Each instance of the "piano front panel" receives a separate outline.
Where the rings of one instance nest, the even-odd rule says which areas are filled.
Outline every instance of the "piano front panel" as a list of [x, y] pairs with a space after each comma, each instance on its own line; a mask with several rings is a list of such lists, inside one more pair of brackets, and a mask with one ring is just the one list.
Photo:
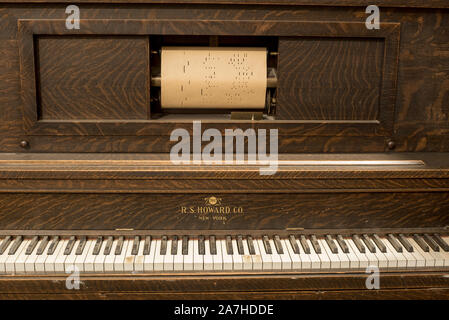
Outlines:
[[[279, 149], [280, 153], [297, 152], [367, 152], [400, 151], [448, 151], [446, 129], [446, 72], [438, 72], [445, 64], [447, 37], [444, 24], [438, 22], [447, 20], [447, 9], [436, 9], [408, 11], [403, 8], [382, 8], [381, 30], [366, 30], [365, 24], [366, 15], [362, 7], [295, 6], [291, 7], [266, 6], [258, 7], [210, 5], [142, 5], [137, 8], [125, 4], [113, 8], [102, 5], [82, 6], [82, 26], [80, 30], [66, 30], [65, 25], [65, 7], [60, 5], [38, 6], [18, 6], [4, 5], [1, 9], [3, 19], [0, 28], [0, 48], [5, 58], [0, 66], [2, 113], [0, 119], [0, 152], [168, 152], [173, 144], [168, 138], [171, 131], [179, 127], [190, 129], [191, 121], [168, 122], [151, 118], [149, 97], [148, 52], [151, 46], [149, 38], [160, 35], [191, 36], [209, 36], [212, 29], [218, 36], [243, 37], [239, 44], [244, 46], [248, 37], [269, 37], [277, 39], [279, 79], [276, 120], [267, 120], [256, 124], [260, 128], [279, 128]], [[204, 119], [203, 128], [251, 128], [254, 124], [228, 121], [209, 123]], [[109, 67], [91, 68], [93, 56], [102, 56]], [[58, 59], [61, 55], [78, 60], [75, 65], [66, 65]], [[95, 69], [98, 86], [86, 81]], [[348, 64], [359, 65], [342, 74], [340, 66]], [[97, 101], [102, 107], [97, 109], [88, 107], [90, 101]], [[314, 51], [315, 63], [310, 63], [306, 55]], [[81, 99], [74, 99], [78, 90], [85, 92]], [[133, 19], [133, 23], [126, 23], [126, 19]], [[27, 142], [22, 149], [20, 141]], [[77, 46], [78, 52], [69, 49]], [[60, 70], [60, 75], [51, 71]], [[89, 52], [89, 58], [82, 56]]]
[[[0, 223], [2, 229], [31, 230], [56, 230], [60, 229], [83, 230], [113, 230], [117, 229], [154, 230], [220, 230], [307, 229], [324, 229], [385, 228], [440, 228], [449, 225], [449, 204], [447, 192], [420, 192], [408, 193], [374, 192], [352, 193], [344, 192], [322, 193], [250, 193], [196, 193], [192, 194], [140, 193], [89, 193], [77, 191], [73, 193], [0, 193]], [[210, 203], [211, 199], [219, 202]]]

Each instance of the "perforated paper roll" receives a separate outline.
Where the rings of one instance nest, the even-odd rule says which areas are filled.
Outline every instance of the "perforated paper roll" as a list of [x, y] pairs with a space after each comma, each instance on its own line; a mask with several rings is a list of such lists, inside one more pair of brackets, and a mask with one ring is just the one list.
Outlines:
[[161, 61], [161, 108], [222, 108], [263, 109], [265, 105], [267, 70], [267, 55], [266, 48], [234, 48], [188, 47], [163, 47]]

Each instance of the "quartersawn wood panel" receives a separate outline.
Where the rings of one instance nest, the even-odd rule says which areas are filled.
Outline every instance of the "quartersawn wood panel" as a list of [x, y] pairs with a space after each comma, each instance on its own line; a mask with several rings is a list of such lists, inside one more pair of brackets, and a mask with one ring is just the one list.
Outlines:
[[149, 102], [149, 84], [148, 80], [149, 64], [149, 45], [147, 37], [116, 36], [78, 37], [39, 36], [37, 40], [37, 56], [38, 90], [40, 98], [40, 120], [47, 120], [138, 119], [144, 120], [148, 118]]
[[[139, 230], [253, 230], [297, 228], [314, 229], [398, 228], [443, 227], [449, 225], [449, 217], [447, 213], [449, 209], [448, 192], [387, 192], [367, 193], [274, 193], [262, 195], [258, 193], [210, 194], [142, 194], [136, 193], [124, 194], [16, 193], [0, 193], [0, 229], [21, 230], [110, 230], [128, 228]], [[199, 214], [190, 212], [189, 207], [208, 207], [204, 200], [213, 195], [220, 199], [220, 207], [231, 207], [229, 214], [205, 214], [206, 219], [201, 219]], [[233, 213], [235, 207], [242, 207], [241, 212]], [[187, 207], [187, 212], [182, 212], [182, 206]], [[223, 215], [227, 220], [222, 220]]]
[[284, 120], [374, 120], [378, 118], [382, 71], [384, 52], [384, 43], [383, 39], [341, 38], [289, 38], [280, 38], [279, 45], [279, 90], [277, 118]]

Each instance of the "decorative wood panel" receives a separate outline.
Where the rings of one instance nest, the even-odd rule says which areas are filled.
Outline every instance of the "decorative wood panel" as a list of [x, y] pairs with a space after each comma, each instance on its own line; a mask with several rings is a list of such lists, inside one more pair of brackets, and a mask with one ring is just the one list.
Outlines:
[[[64, 20], [19, 20], [19, 29], [21, 57], [25, 128], [28, 135], [99, 135], [103, 136], [114, 135], [150, 135], [168, 136], [174, 127], [185, 127], [192, 124], [191, 120], [179, 121], [175, 124], [161, 120], [133, 121], [128, 119], [118, 123], [103, 121], [63, 121], [39, 119], [36, 110], [35, 82], [33, 48], [33, 37], [40, 35], [121, 35], [125, 34], [140, 35], [158, 34], [163, 35], [207, 35], [211, 34], [243, 36], [316, 37], [347, 37], [386, 38], [385, 45], [388, 49], [383, 74], [385, 87], [380, 102], [394, 107], [394, 94], [396, 70], [395, 65], [389, 62], [393, 54], [397, 54], [399, 30], [400, 23], [384, 23], [380, 31], [367, 30], [364, 23], [276, 21], [258, 21], [176, 20], [161, 20], [81, 20], [81, 30], [66, 30]], [[346, 122], [337, 121], [333, 123], [328, 120], [263, 121], [259, 123], [248, 121], [233, 122], [229, 121], [203, 121], [205, 125], [220, 129], [238, 127], [272, 128], [280, 129], [280, 135], [299, 135], [302, 127], [307, 135], [359, 135], [370, 136], [387, 134], [382, 129], [392, 129], [387, 125], [393, 123], [393, 113], [383, 111], [378, 120], [357, 120]], [[312, 133], [315, 127], [319, 127], [319, 132]]]
[[[393, 228], [442, 227], [449, 225], [449, 204], [447, 192], [394, 192], [334, 193], [319, 192], [315, 193], [268, 193], [264, 194], [256, 193], [212, 194], [208, 193], [186, 194], [164, 194], [119, 193], [107, 194], [85, 193], [0, 193], [0, 229], [39, 230], [71, 229], [76, 230], [111, 230], [125, 228], [140, 230], [252, 230], [298, 228], [315, 229]], [[220, 207], [225, 208], [222, 213], [210, 213], [213, 208], [205, 202], [211, 195], [221, 199]]]
[[279, 42], [280, 59], [279, 64], [279, 90], [277, 118], [291, 120], [377, 120], [378, 116], [381, 91], [382, 69], [384, 53], [384, 42], [380, 39], [340, 38], [320, 38], [281, 38]]
[[149, 69], [149, 46], [147, 37], [114, 37], [110, 36], [84, 37], [71, 36], [67, 37], [49, 36], [40, 36], [35, 39], [37, 58], [37, 69], [39, 105], [39, 120], [87, 120], [134, 119], [147, 120], [149, 109], [148, 75]]

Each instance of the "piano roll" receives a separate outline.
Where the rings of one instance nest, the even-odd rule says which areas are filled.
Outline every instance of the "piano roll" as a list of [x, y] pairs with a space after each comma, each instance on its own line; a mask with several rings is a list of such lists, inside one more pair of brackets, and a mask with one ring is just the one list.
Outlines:
[[163, 47], [161, 54], [161, 108], [167, 108], [235, 109], [264, 109], [266, 96], [267, 62], [267, 48], [261, 48], [185, 47]]

